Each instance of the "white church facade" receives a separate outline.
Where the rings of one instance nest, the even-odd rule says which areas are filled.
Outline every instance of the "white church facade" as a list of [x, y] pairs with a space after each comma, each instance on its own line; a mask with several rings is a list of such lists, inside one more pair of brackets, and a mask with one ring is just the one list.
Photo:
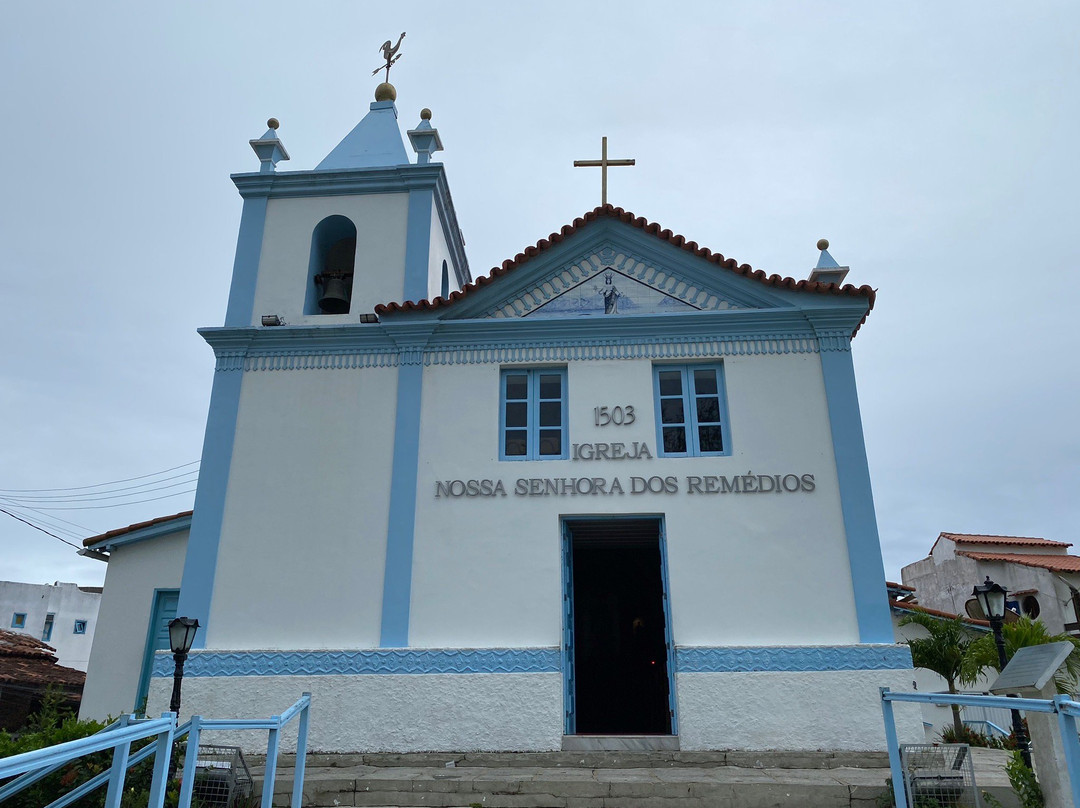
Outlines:
[[[870, 286], [841, 285], [845, 272], [825, 250], [808, 281], [764, 275], [611, 205], [597, 208], [475, 281], [470, 273], [443, 166], [429, 158], [442, 145], [427, 113], [408, 135], [418, 158], [406, 154], [393, 100], [384, 94], [361, 122], [313, 171], [277, 171], [286, 153], [273, 128], [253, 143], [263, 170], [233, 177], [244, 204], [225, 325], [200, 331], [217, 356], [195, 511], [94, 537], [88, 551], [110, 559], [104, 598], [83, 704], [84, 716], [129, 710], [145, 696], [151, 713], [167, 707], [173, 667], [156, 634], [166, 618], [180, 613], [202, 624], [182, 685], [184, 714], [259, 715], [313, 692], [312, 747], [328, 751], [531, 750], [618, 748], [881, 749], [884, 745], [878, 688], [911, 685], [911, 654], [893, 638], [851, 355], [851, 341], [875, 301]], [[923, 737], [916, 710], [905, 728], [913, 739]]]

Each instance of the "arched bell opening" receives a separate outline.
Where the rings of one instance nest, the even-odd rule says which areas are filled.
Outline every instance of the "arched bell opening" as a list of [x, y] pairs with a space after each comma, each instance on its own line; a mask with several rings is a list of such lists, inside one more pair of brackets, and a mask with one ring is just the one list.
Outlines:
[[340, 215], [333, 215], [322, 220], [313, 231], [309, 263], [308, 284], [304, 310], [304, 314], [337, 314], [348, 313], [350, 309], [356, 249], [356, 227], [348, 218]]

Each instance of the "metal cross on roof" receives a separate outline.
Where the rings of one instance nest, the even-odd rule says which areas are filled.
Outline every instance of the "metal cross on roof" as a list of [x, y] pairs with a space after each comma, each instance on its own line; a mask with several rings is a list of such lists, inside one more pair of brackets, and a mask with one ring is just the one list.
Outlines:
[[602, 156], [600, 160], [575, 160], [573, 164], [576, 167], [601, 167], [602, 179], [602, 205], [607, 205], [607, 168], [610, 166], [632, 166], [636, 164], [635, 159], [617, 159], [609, 160], [607, 156], [607, 138], [605, 135], [602, 139]]

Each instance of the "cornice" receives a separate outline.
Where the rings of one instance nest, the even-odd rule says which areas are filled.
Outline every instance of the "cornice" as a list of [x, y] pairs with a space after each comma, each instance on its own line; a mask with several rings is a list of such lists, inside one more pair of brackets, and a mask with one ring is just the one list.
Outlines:
[[261, 197], [280, 198], [306, 196], [324, 196], [372, 193], [406, 192], [416, 189], [440, 189], [440, 194], [449, 199], [443, 166], [439, 163], [430, 163], [425, 165], [405, 164], [399, 166], [361, 169], [262, 173], [242, 173], [230, 175], [242, 197]]

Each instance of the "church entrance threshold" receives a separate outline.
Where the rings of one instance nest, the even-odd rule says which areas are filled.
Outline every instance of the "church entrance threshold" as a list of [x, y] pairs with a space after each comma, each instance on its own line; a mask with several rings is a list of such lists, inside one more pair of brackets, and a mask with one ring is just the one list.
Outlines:
[[665, 553], [661, 519], [654, 517], [569, 519], [563, 521], [564, 561], [564, 668], [567, 736], [671, 736], [676, 733], [673, 676], [673, 651], [667, 593]]

